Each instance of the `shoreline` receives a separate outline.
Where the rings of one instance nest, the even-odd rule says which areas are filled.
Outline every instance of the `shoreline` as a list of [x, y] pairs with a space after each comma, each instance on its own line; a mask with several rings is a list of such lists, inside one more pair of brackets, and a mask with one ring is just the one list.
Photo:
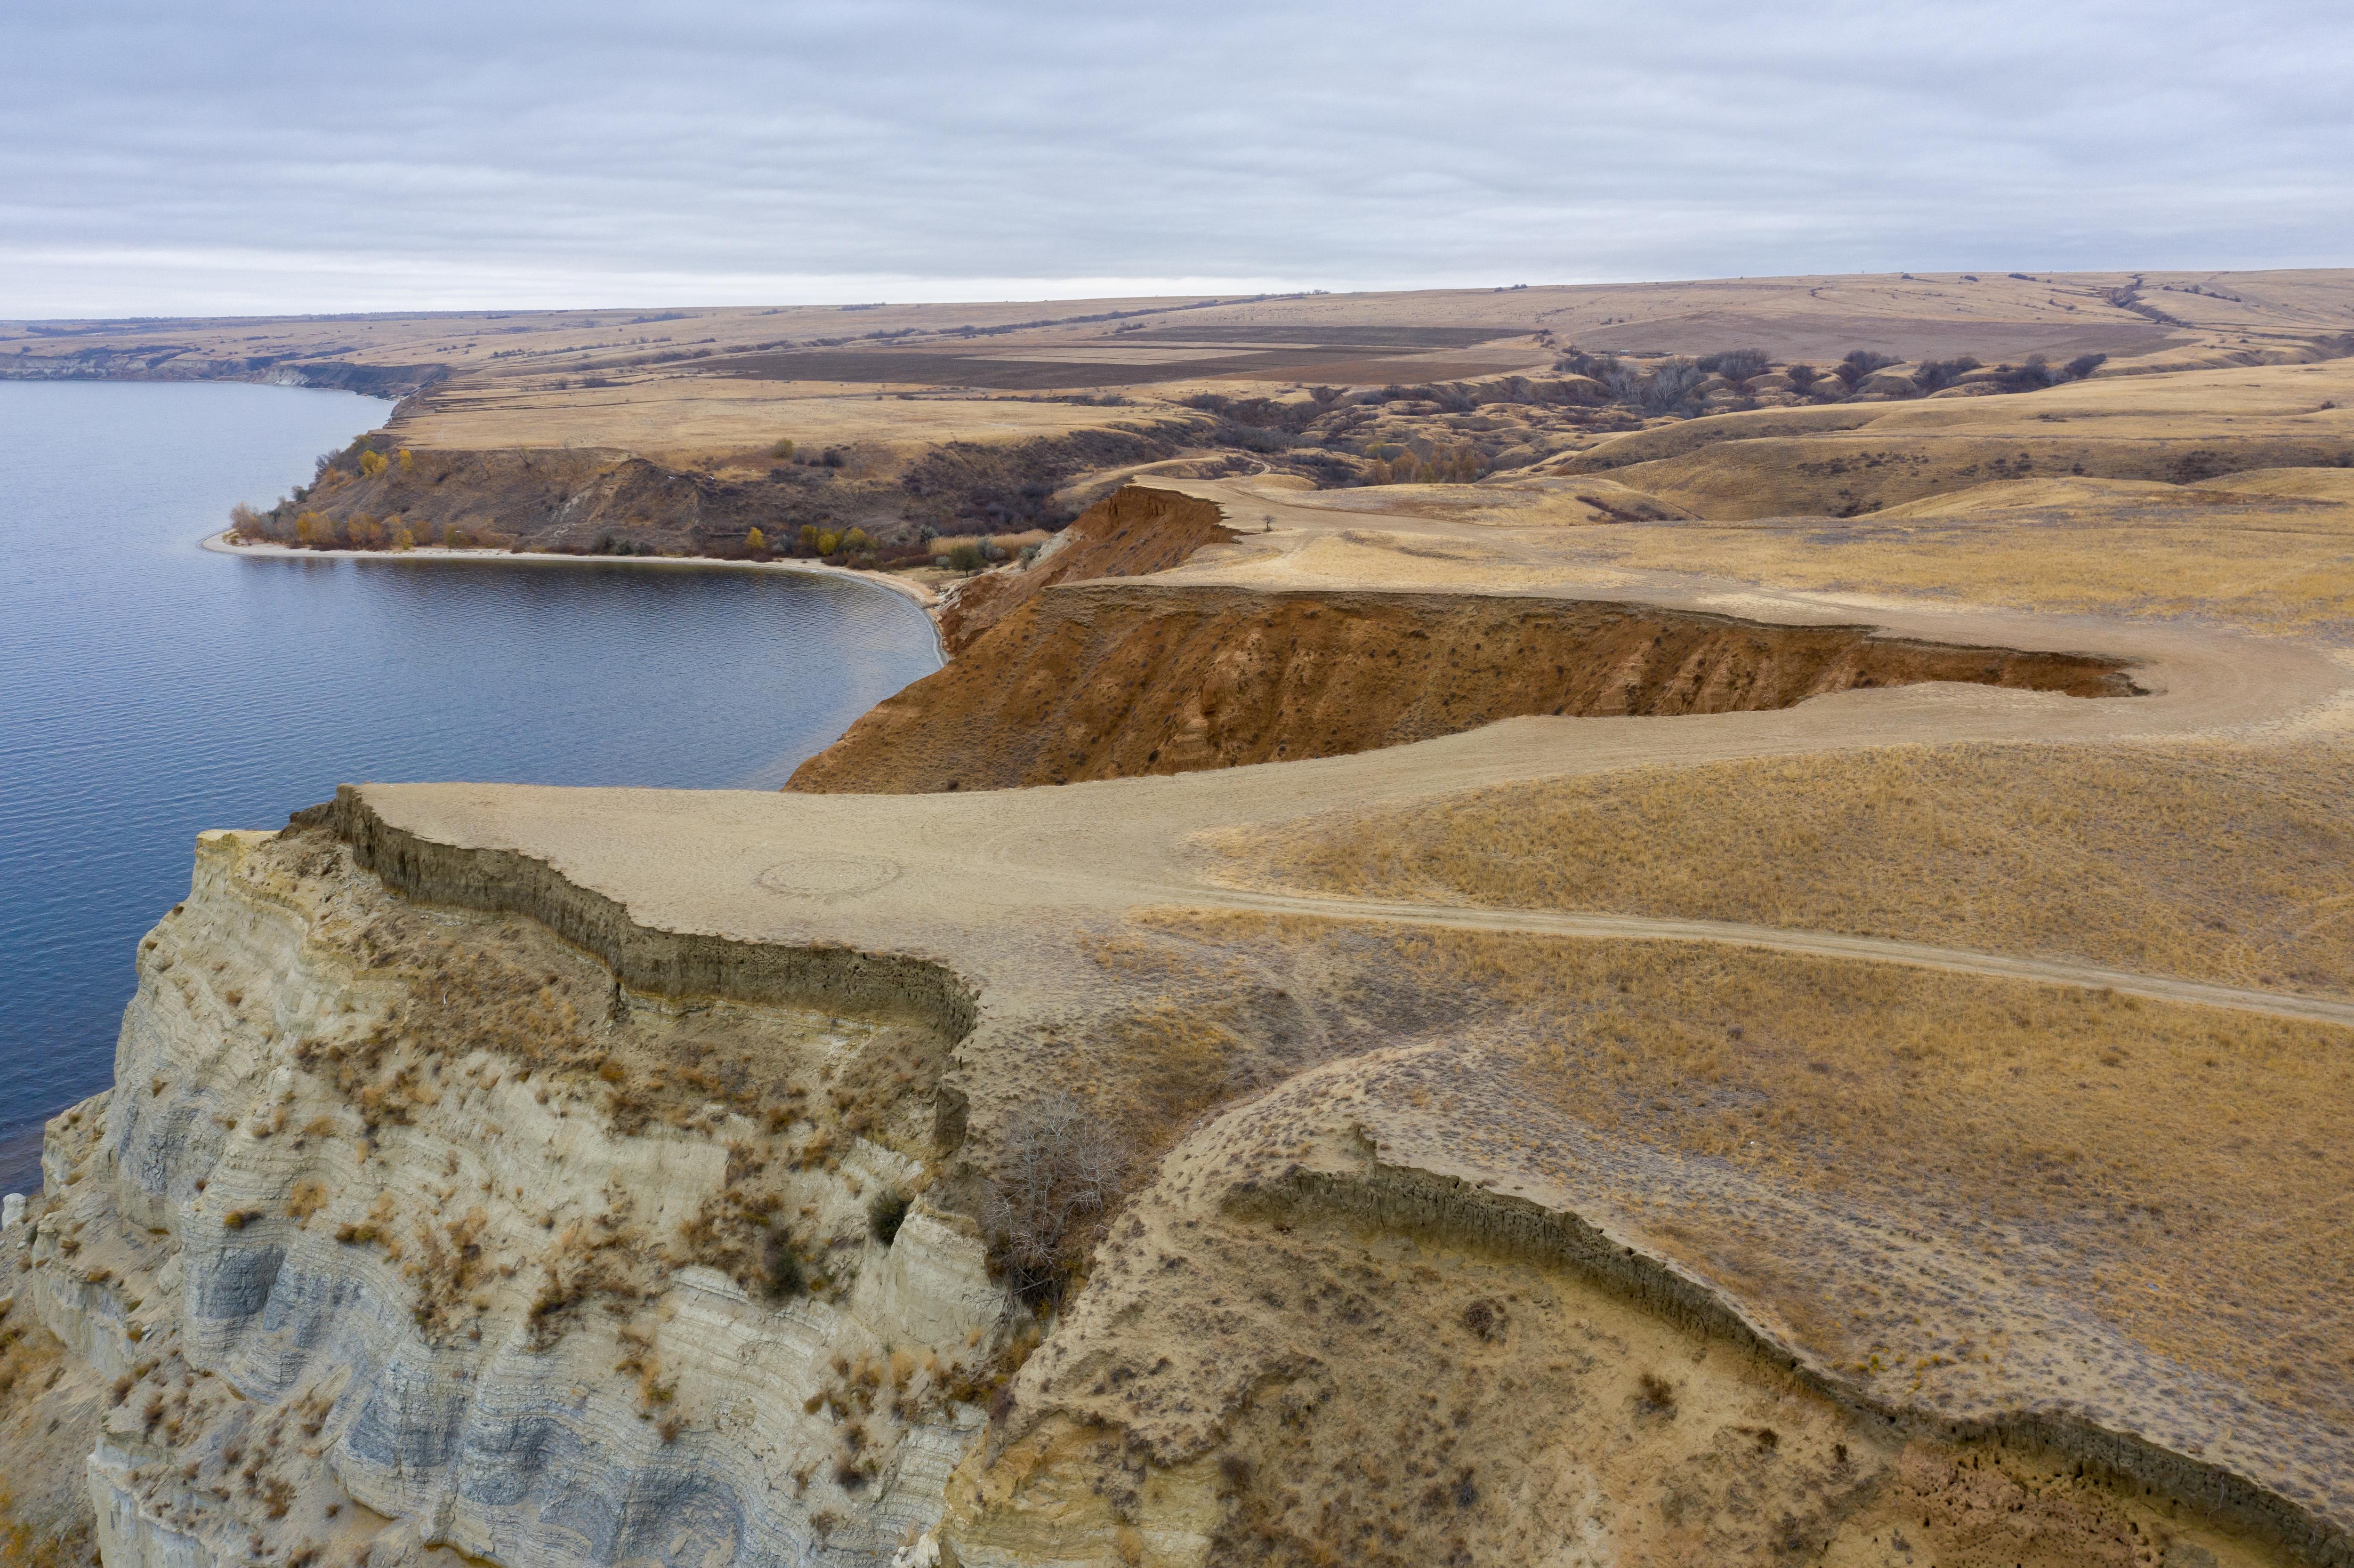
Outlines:
[[941, 597], [922, 586], [886, 575], [802, 560], [760, 561], [676, 556], [569, 556], [549, 552], [513, 552], [504, 549], [420, 546], [403, 550], [313, 549], [273, 544], [234, 543], [226, 530], [203, 537], [198, 546], [211, 553], [267, 558], [381, 560], [386, 561], [441, 560], [490, 561], [557, 565], [778, 571], [832, 577], [885, 588], [930, 610]]
[[201, 538], [198, 548], [216, 554], [257, 558], [380, 561], [462, 561], [487, 564], [523, 563], [547, 566], [707, 569], [789, 573], [847, 580], [886, 590], [907, 599], [922, 611], [934, 637], [936, 652], [943, 666], [949, 661], [935, 612], [943, 597], [926, 587], [886, 575], [830, 566], [815, 561], [748, 561], [704, 557], [571, 556], [540, 552], [512, 552], [503, 549], [419, 546], [398, 552], [345, 549], [316, 550], [274, 544], [233, 543], [226, 530]]

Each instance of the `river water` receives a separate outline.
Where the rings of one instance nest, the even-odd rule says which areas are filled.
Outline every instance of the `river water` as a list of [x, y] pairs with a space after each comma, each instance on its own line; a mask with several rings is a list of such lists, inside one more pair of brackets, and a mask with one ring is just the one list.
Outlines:
[[37, 1184], [38, 1122], [107, 1084], [137, 938], [187, 890], [193, 835], [208, 827], [273, 827], [345, 781], [435, 779], [688, 787], [773, 787], [877, 701], [938, 666], [935, 639], [921, 609], [889, 589], [805, 575], [624, 565], [238, 559], [198, 549], [237, 500], [265, 503], [311, 474], [313, 457], [382, 422], [387, 404], [346, 394], [239, 385], [0, 383], [0, 1192]]

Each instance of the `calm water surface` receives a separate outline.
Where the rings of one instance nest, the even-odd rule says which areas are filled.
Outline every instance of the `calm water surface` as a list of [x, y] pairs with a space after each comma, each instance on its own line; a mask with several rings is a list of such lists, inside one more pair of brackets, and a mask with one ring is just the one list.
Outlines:
[[38, 1121], [108, 1084], [137, 938], [187, 890], [193, 834], [208, 827], [272, 827], [346, 781], [436, 779], [693, 787], [772, 787], [873, 704], [938, 665], [932, 632], [920, 609], [888, 590], [799, 575], [579, 565], [249, 560], [199, 551], [234, 501], [268, 502], [311, 474], [313, 458], [382, 421], [388, 405], [346, 394], [235, 385], [0, 383], [0, 1192], [36, 1183]]

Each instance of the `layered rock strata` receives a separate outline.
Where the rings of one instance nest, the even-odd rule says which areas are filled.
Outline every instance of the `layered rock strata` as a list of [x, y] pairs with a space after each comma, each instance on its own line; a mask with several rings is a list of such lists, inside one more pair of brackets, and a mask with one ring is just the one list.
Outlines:
[[90, 1474], [108, 1563], [311, 1562], [352, 1542], [376, 1565], [453, 1552], [502, 1563], [877, 1562], [933, 1521], [946, 1476], [970, 1446], [1008, 1308], [970, 1226], [925, 1205], [937, 1076], [949, 1041], [924, 1008], [824, 996], [822, 974], [761, 1001], [639, 990], [532, 922], [402, 904], [319, 832], [204, 837], [191, 896], [144, 941], [113, 1089], [59, 1119], [47, 1151], [49, 1192], [22, 1272], [43, 1323], [117, 1391]]

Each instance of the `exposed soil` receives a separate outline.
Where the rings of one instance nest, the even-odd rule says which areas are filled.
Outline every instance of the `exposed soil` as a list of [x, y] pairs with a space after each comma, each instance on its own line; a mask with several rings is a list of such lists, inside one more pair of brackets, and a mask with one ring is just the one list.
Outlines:
[[1309, 593], [1076, 585], [1020, 603], [943, 669], [880, 705], [794, 774], [787, 788], [808, 792], [915, 793], [1069, 782], [1345, 755], [1448, 735], [1515, 715], [1670, 715], [1772, 709], [1846, 689], [1952, 680], [2092, 697], [2135, 694], [2121, 660], [1887, 639], [1862, 626], [1786, 627], [1652, 607], [1464, 595]]
[[260, 531], [278, 543], [295, 543], [303, 512], [325, 518], [332, 545], [387, 548], [401, 527], [419, 545], [447, 543], [453, 529], [471, 544], [564, 553], [743, 556], [749, 531], [758, 527], [773, 548], [789, 548], [805, 525], [836, 533], [857, 525], [879, 540], [907, 535], [920, 524], [951, 535], [1063, 524], [1072, 514], [1055, 493], [1072, 476], [1096, 468], [1169, 458], [1193, 428], [1167, 421], [1150, 429], [1084, 430], [1015, 443], [949, 442], [930, 450], [896, 476], [861, 461], [861, 449], [819, 463], [777, 463], [764, 477], [726, 478], [608, 450], [404, 450], [392, 437], [366, 436], [328, 461], [314, 481], [261, 517]]
[[1204, 545], [1230, 541], [1237, 535], [1222, 524], [1219, 506], [1170, 491], [1129, 485], [1096, 504], [1070, 524], [1059, 547], [1027, 570], [990, 574], [970, 580], [942, 609], [938, 619], [943, 640], [951, 655], [960, 653], [1012, 611], [1047, 588], [1062, 582], [1141, 576], [1176, 567]]
[[[404, 461], [392, 442], [364, 440], [336, 456], [311, 486], [266, 514], [262, 530], [279, 542], [294, 543], [300, 513], [318, 512], [359, 547], [386, 545], [404, 526], [419, 545], [447, 542], [456, 529], [467, 543], [595, 554], [626, 545], [631, 553], [740, 556], [750, 528], [779, 540], [793, 538], [805, 523], [832, 529], [896, 519], [896, 512], [840, 480], [836, 470], [780, 468], [768, 482], [739, 482], [678, 470], [611, 450], [416, 450]], [[380, 472], [365, 474], [362, 461], [373, 450], [388, 459]]]

